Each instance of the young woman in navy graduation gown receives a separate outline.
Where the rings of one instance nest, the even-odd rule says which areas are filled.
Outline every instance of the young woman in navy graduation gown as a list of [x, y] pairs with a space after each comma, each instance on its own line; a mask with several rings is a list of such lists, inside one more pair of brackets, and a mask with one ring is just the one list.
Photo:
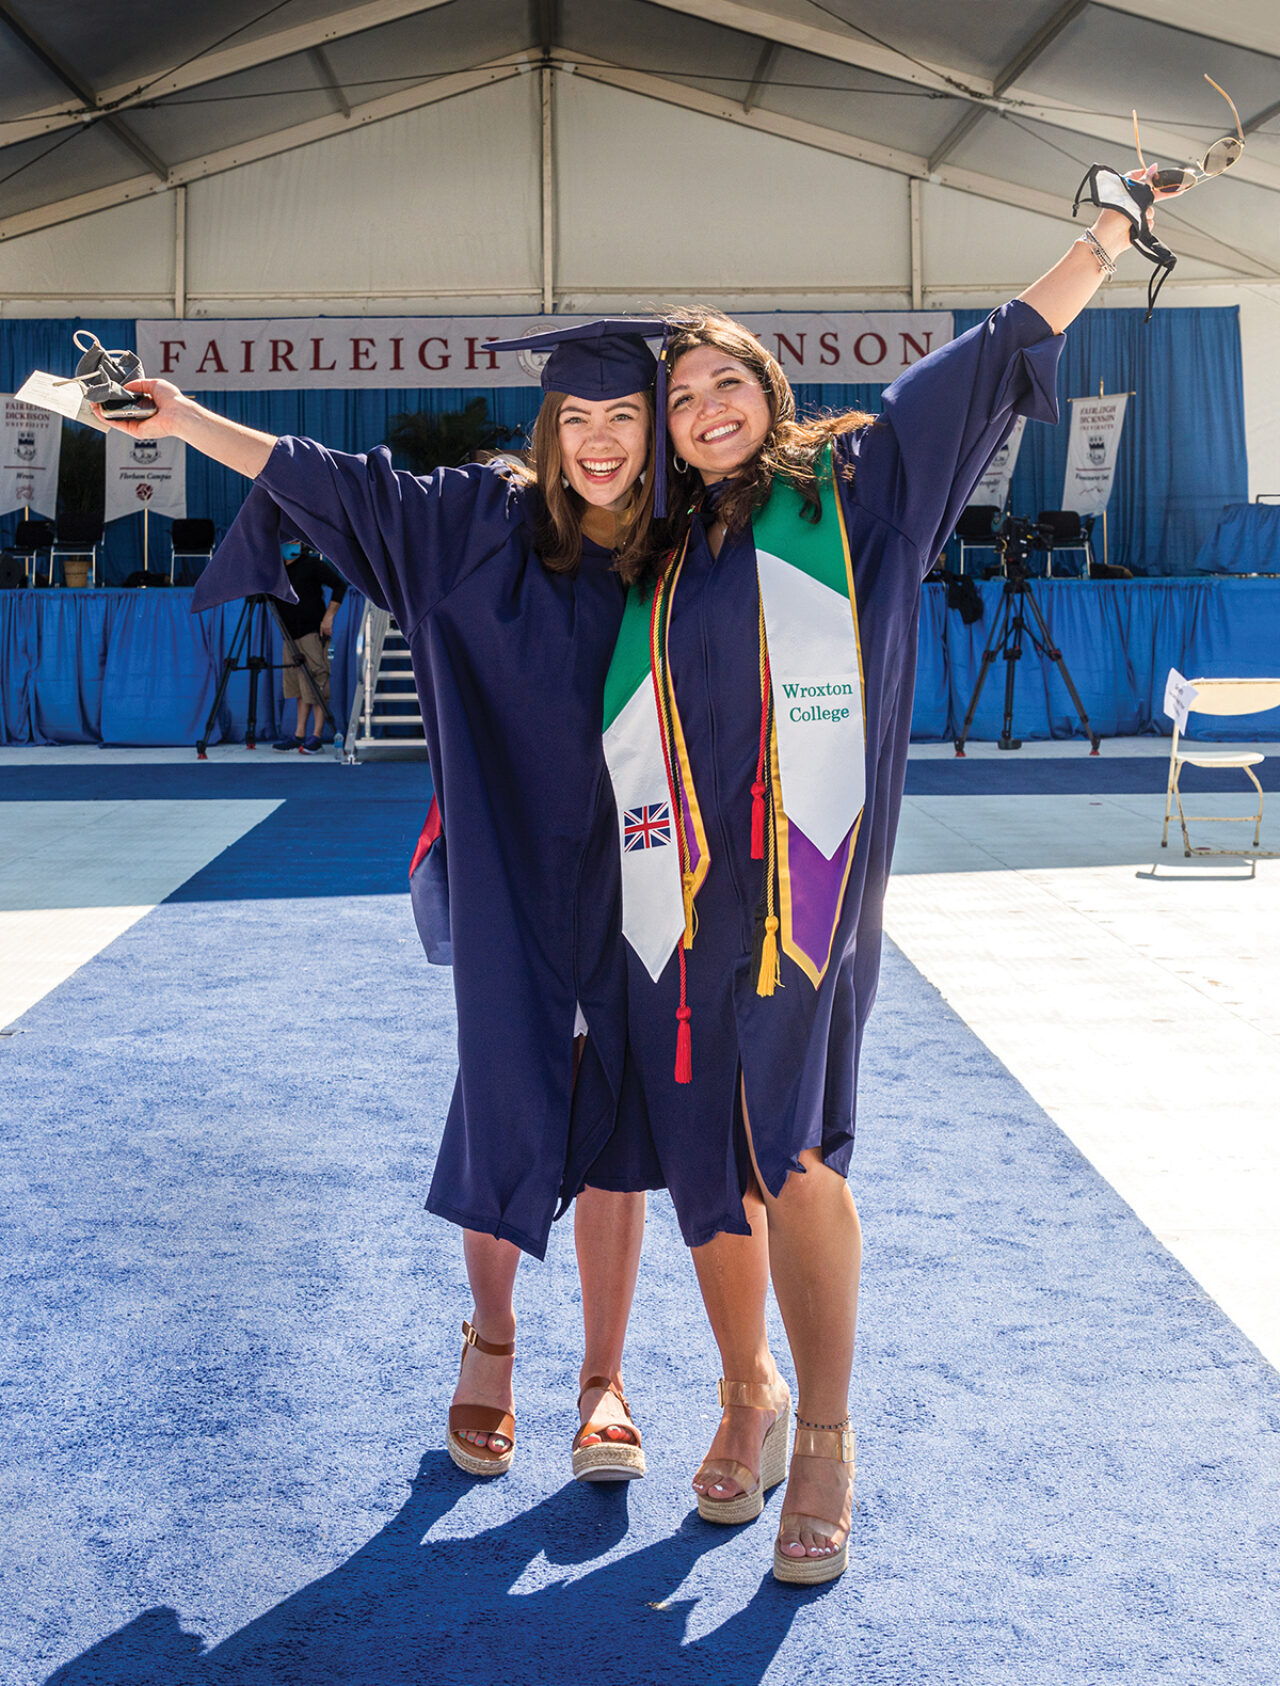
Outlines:
[[586, 1332], [573, 1471], [584, 1480], [629, 1479], [644, 1473], [644, 1455], [622, 1391], [621, 1358], [644, 1226], [644, 1195], [615, 1146], [604, 1187], [592, 1186], [591, 1167], [614, 1130], [625, 1045], [625, 966], [619, 942], [614, 810], [600, 746], [601, 689], [625, 599], [614, 556], [642, 565], [651, 536], [654, 357], [630, 321], [564, 329], [541, 380], [547, 394], [535, 425], [532, 470], [512, 476], [483, 465], [418, 477], [394, 470], [387, 450], [348, 456], [304, 438], [277, 438], [215, 416], [160, 379], [132, 383], [158, 406], [152, 419], [117, 424], [140, 437], [175, 436], [255, 481], [242, 512], [196, 589], [197, 610], [256, 591], [291, 597], [280, 555], [281, 521], [328, 557], [358, 589], [394, 614], [411, 647], [435, 787], [426, 858], [415, 862], [428, 943], [452, 959], [458, 1013], [459, 1075], [428, 1199], [429, 1208], [461, 1226], [474, 1304], [445, 1444], [455, 1463], [478, 1476], [505, 1472], [513, 1459], [513, 1286], [521, 1249], [542, 1256], [555, 1212], [576, 1195], [575, 1226]]
[[[648, 623], [650, 658], [622, 632], [607, 689], [655, 696], [656, 784], [683, 820], [672, 910], [661, 930], [632, 930], [647, 891], [622, 857], [631, 1043], [638, 1080], [626, 1086], [633, 1133], [650, 1132], [654, 1180], [670, 1187], [723, 1360], [722, 1421], [694, 1484], [702, 1517], [724, 1523], [748, 1521], [786, 1471], [790, 1394], [768, 1349], [763, 1308], [771, 1272], [799, 1384], [796, 1442], [774, 1555], [774, 1575], [789, 1582], [831, 1580], [847, 1566], [854, 1451], [848, 1404], [861, 1252], [860, 1222], [846, 1178], [853, 1143], [857, 1056], [878, 978], [882, 907], [906, 770], [921, 584], [985, 467], [1019, 415], [1056, 420], [1055, 372], [1064, 330], [1092, 296], [1131, 234], [1125, 216], [1108, 209], [1052, 270], [987, 321], [915, 365], [886, 391], [883, 414], [799, 424], [784, 372], [745, 329], [715, 314], [691, 318], [668, 342], [667, 422], [690, 509], [690, 534], [651, 593], [633, 591], [625, 617]], [[605, 732], [611, 771], [627, 716]]]

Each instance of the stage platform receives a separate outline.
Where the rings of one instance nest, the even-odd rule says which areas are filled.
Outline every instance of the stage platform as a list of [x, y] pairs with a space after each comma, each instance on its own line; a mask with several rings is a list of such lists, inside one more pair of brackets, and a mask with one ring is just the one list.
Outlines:
[[[0, 743], [95, 743], [144, 746], [193, 744], [201, 736], [242, 608], [236, 603], [198, 617], [190, 613], [190, 589], [0, 591]], [[1188, 675], [1259, 677], [1280, 675], [1280, 579], [1205, 578], [1118, 581], [1036, 580], [1032, 591], [1060, 648], [1095, 730], [1104, 737], [1168, 733], [1161, 700], [1171, 666]], [[977, 582], [984, 616], [969, 626], [948, 602], [945, 585], [925, 586], [912, 734], [919, 741], [946, 741], [958, 731], [974, 687], [985, 643], [1000, 611], [1002, 581]], [[1066, 738], [1081, 730], [1057, 669], [1029, 644], [1016, 672], [1015, 735], [1028, 740]], [[332, 680], [334, 717], [345, 722], [354, 686], [360, 599], [351, 593], [335, 625]], [[1275, 712], [1215, 723], [1193, 719], [1191, 736], [1249, 742], [1277, 736]], [[987, 680], [970, 736], [979, 741], [1000, 736], [1005, 664], [997, 660]], [[209, 741], [233, 740], [245, 734], [248, 676], [237, 673]], [[278, 675], [272, 674], [258, 702], [258, 737], [264, 742], [282, 730]], [[272, 661], [279, 661], [278, 636], [272, 628]]]

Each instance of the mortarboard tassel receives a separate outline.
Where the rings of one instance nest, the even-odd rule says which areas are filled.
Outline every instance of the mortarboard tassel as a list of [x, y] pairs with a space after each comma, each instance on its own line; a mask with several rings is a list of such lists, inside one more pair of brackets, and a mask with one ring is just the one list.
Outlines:
[[654, 478], [653, 517], [658, 520], [665, 519], [667, 512], [666, 458], [666, 402], [668, 358], [666, 334], [658, 356], [654, 396], [654, 424], [652, 445]]

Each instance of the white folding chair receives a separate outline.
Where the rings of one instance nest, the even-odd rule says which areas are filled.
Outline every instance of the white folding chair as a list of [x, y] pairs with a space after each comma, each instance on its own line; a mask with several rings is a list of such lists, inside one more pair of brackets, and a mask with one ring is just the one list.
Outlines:
[[[1171, 748], [1162, 847], [1166, 847], [1172, 807], [1176, 804], [1182, 832], [1185, 855], [1239, 855], [1248, 851], [1199, 847], [1193, 851], [1188, 832], [1188, 823], [1254, 823], [1253, 851], [1258, 851], [1263, 810], [1263, 789], [1252, 769], [1266, 759], [1261, 752], [1241, 746], [1220, 749], [1180, 746], [1180, 733], [1175, 719]], [[1242, 816], [1230, 815], [1186, 814], [1179, 785], [1182, 765], [1189, 764], [1204, 768], [1240, 768], [1252, 784], [1258, 795], [1258, 811]], [[1198, 677], [1189, 681], [1196, 693], [1187, 710], [1213, 716], [1248, 715], [1280, 706], [1280, 678], [1243, 679]]]

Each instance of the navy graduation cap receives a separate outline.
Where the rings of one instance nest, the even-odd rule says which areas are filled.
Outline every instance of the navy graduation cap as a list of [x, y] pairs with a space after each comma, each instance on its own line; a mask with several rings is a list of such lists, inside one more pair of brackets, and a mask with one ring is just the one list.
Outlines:
[[[653, 444], [654, 510], [658, 517], [665, 515], [666, 492], [665, 453], [666, 336], [670, 325], [661, 318], [607, 318], [531, 334], [518, 338], [486, 342], [487, 351], [522, 350], [549, 353], [540, 378], [543, 392], [560, 392], [588, 402], [605, 402], [654, 388], [655, 427]], [[661, 355], [656, 357], [645, 341], [655, 338], [664, 340]]]

